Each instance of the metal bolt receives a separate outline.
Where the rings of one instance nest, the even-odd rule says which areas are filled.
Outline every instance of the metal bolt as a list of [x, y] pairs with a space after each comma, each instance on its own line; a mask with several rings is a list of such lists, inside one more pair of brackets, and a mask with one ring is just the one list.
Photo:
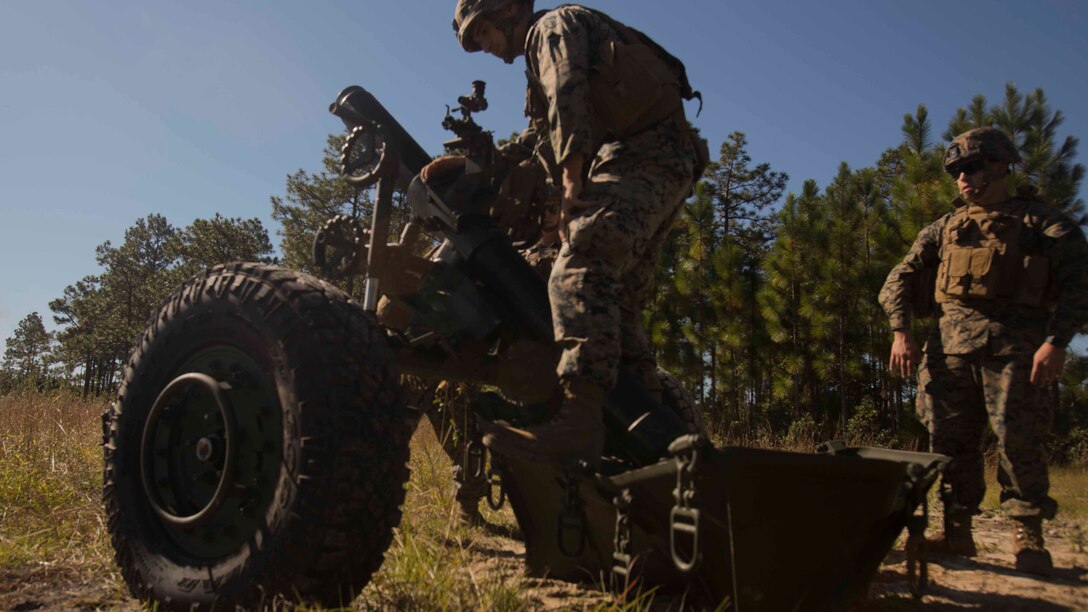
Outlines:
[[195, 450], [198, 460], [205, 463], [211, 463], [219, 456], [219, 450], [217, 440], [210, 437], [202, 437], [197, 442], [195, 446]]

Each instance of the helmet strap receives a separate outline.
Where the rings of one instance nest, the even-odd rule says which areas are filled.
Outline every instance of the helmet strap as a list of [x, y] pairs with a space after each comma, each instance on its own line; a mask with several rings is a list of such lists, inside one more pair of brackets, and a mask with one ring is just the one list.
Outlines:
[[1000, 180], [1008, 175], [1008, 165], [1003, 166], [1006, 170], [1003, 174], [1001, 170], [1002, 166], [994, 163], [997, 160], [990, 160], [986, 159], [987, 163], [982, 172], [982, 179], [979, 188], [979, 195], [984, 196], [988, 191], [992, 184]]

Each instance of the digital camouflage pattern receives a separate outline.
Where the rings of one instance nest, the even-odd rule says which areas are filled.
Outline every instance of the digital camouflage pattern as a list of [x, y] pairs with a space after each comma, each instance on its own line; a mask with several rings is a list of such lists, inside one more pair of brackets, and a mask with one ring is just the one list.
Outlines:
[[[1044, 443], [1053, 415], [1044, 392], [1030, 382], [1034, 353], [1046, 340], [1063, 348], [1088, 320], [1088, 245], [1079, 227], [1059, 210], [1037, 200], [1016, 197], [990, 209], [1021, 214], [1023, 221], [1019, 244], [1021, 254], [1043, 257], [1048, 264], [1050, 289], [1041, 291], [1050, 301], [1035, 307], [1017, 303], [1015, 299], [954, 299], [938, 304], [938, 319], [927, 340], [919, 373], [918, 414], [930, 432], [932, 450], [954, 457], [943, 480], [948, 501], [974, 513], [984, 493], [983, 468], [980, 442], [987, 421], [998, 438], [1002, 506], [1011, 517], [1052, 516], [1057, 506], [1049, 497]], [[966, 203], [957, 200], [957, 211], [946, 215], [922, 230], [902, 262], [892, 269], [878, 297], [893, 330], [909, 329], [917, 291], [927, 290], [919, 280], [932, 277], [945, 255], [946, 226], [964, 214]]]
[[562, 245], [548, 282], [556, 339], [563, 351], [557, 371], [562, 381], [585, 380], [607, 389], [614, 387], [621, 359], [632, 366], [646, 382], [656, 381], [656, 368], [640, 317], [660, 250], [682, 202], [690, 190], [695, 161], [689, 127], [680, 108], [674, 118], [621, 140], [609, 139], [590, 104], [589, 76], [593, 68], [594, 50], [606, 43], [621, 43], [617, 33], [597, 13], [570, 4], [535, 16], [525, 43], [529, 83], [527, 111], [531, 126], [549, 137], [539, 139], [539, 146], [550, 146], [549, 157], [561, 163], [577, 152], [591, 160], [580, 198], [600, 203], [573, 218], [568, 227], [568, 241]]
[[980, 158], [1011, 163], [1017, 163], [1021, 161], [1020, 155], [1012, 141], [1005, 132], [997, 128], [989, 127], [983, 127], [970, 130], [955, 137], [946, 149], [944, 163], [946, 170], [956, 163]]
[[[1059, 346], [1065, 346], [1088, 320], [1088, 248], [1080, 228], [1056, 208], [1034, 199], [1013, 198], [992, 209], [1021, 212], [1024, 222], [1020, 243], [1021, 254], [1042, 256], [1047, 259], [1053, 303], [1040, 307], [1012, 304], [999, 300], [984, 302], [951, 301], [938, 305], [938, 333], [930, 333], [926, 348], [927, 353], [968, 354], [983, 351], [996, 355], [1033, 353], [1045, 339]], [[918, 301], [915, 294], [921, 287], [919, 280], [936, 271], [943, 257], [942, 239], [954, 212], [945, 215], [921, 231], [904, 259], [890, 271], [878, 298], [889, 319], [891, 330], [908, 329], [912, 318], [912, 305]], [[957, 210], [962, 210], [967, 204], [957, 199]]]
[[930, 432], [932, 450], [953, 457], [943, 476], [942, 496], [947, 509], [949, 503], [975, 514], [985, 494], [984, 461], [981, 444], [987, 421], [998, 439], [999, 466], [998, 471], [1002, 505], [1008, 516], [1053, 518], [1057, 503], [1048, 496], [1049, 484], [1044, 446], [1052, 423], [1052, 411], [1043, 389], [1030, 383], [1033, 353], [1010, 356], [997, 356], [981, 354], [961, 355], [925, 353], [919, 371], [918, 415]]
[[547, 242], [541, 241], [525, 250], [521, 251], [523, 257], [530, 265], [537, 274], [546, 282], [550, 276], [551, 270], [558, 255], [560, 244], [557, 242]]

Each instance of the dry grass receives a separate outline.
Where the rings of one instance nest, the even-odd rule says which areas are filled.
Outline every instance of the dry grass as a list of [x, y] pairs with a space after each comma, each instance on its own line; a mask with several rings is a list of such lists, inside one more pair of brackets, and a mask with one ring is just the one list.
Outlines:
[[[1050, 494], [1059, 504], [1059, 518], [1066, 519], [1088, 526], [1088, 468], [1080, 467], [1059, 467], [1050, 467], [1049, 474], [1051, 483]], [[982, 504], [983, 509], [1000, 511], [1000, 488], [996, 476], [997, 470], [995, 464], [987, 465], [986, 476], [987, 486], [986, 495]]]
[[[124, 588], [113, 560], [101, 502], [101, 414], [107, 403], [102, 400], [84, 400], [77, 395], [18, 393], [0, 397], [0, 570], [10, 574], [38, 574], [47, 569], [63, 579], [94, 583], [101, 595], [97, 602], [112, 607], [124, 598]], [[449, 461], [425, 421], [412, 444], [411, 475], [403, 519], [382, 568], [353, 606], [360, 609], [478, 609], [511, 610], [534, 606], [527, 593], [534, 583], [517, 572], [497, 572], [480, 565], [480, 543], [490, 536], [484, 530], [462, 526], [457, 517]], [[511, 531], [517, 527], [509, 508], [496, 513], [484, 508], [488, 521]]]
[[[101, 416], [105, 401], [86, 401], [75, 395], [20, 393], [0, 397], [0, 569], [8, 573], [50, 571], [94, 587], [97, 604], [112, 608], [123, 602], [131, 607], [113, 560], [101, 506]], [[450, 463], [425, 419], [412, 442], [411, 474], [403, 519], [382, 568], [352, 605], [353, 609], [470, 609], [513, 610], [551, 606], [538, 581], [525, 577], [518, 558], [510, 551], [496, 556], [495, 547], [505, 540], [484, 529], [466, 527], [459, 522], [452, 487]], [[1052, 470], [1052, 494], [1062, 506], [1061, 516], [1081, 526], [1081, 539], [1088, 530], [1088, 469], [1056, 468]], [[574, 592], [575, 600], [560, 599], [564, 604], [599, 610], [645, 610], [653, 594], [623, 605], [611, 604], [603, 593]], [[483, 507], [487, 521], [505, 531], [516, 531], [516, 523], [509, 509], [493, 512]], [[996, 508], [998, 486], [990, 481], [985, 506]], [[812, 451], [805, 443], [785, 444], [793, 450]]]
[[[454, 498], [451, 465], [428, 422], [424, 418], [412, 442], [410, 466], [413, 471], [408, 487], [403, 519], [381, 569], [356, 601], [354, 606], [366, 609], [475, 609], [506, 610], [523, 609], [533, 604], [525, 593], [531, 582], [518, 573], [504, 572], [488, 565], [481, 549], [491, 539], [486, 530], [464, 526], [458, 518], [458, 506]], [[484, 503], [483, 512], [489, 523], [508, 531], [516, 529], [516, 522], [508, 507], [493, 513]]]
[[86, 401], [75, 395], [19, 393], [0, 397], [0, 567], [28, 564], [66, 564], [102, 575], [113, 572], [112, 554], [101, 510], [101, 414], [105, 404], [100, 401]]

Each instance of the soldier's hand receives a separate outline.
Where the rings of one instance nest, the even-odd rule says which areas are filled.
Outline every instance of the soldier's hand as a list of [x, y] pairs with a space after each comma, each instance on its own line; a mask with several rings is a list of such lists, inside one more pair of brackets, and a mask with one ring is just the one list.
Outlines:
[[1059, 347], [1045, 341], [1036, 352], [1034, 356], [1031, 382], [1037, 386], [1044, 387], [1057, 381], [1061, 374], [1064, 364], [1066, 351], [1065, 347]]
[[581, 199], [581, 193], [583, 185], [582, 176], [583, 156], [579, 154], [571, 154], [564, 163], [562, 176], [563, 188], [560, 211], [559, 228], [560, 239], [565, 243], [569, 239], [567, 227], [571, 219], [581, 210], [596, 206], [597, 202]]
[[909, 331], [905, 330], [898, 330], [893, 332], [894, 336], [889, 362], [889, 369], [891, 373], [905, 378], [912, 375], [919, 361], [919, 354], [918, 349]]

